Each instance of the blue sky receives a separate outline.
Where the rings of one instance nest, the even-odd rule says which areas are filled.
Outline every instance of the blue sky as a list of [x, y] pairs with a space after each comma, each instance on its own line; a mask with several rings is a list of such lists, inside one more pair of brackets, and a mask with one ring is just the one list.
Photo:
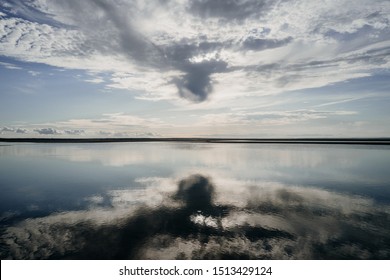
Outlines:
[[0, 2], [0, 137], [386, 137], [390, 136], [390, 0], [337, 0], [320, 1], [298, 0], [263, 1], [203, 0], [130, 1], [120, 0], [53, 0], [9, 1]]

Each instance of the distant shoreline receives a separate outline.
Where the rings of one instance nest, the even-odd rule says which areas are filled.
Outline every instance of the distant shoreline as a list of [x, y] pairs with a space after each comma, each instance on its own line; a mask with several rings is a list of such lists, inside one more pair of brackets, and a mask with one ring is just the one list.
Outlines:
[[106, 143], [141, 142], [171, 142], [194, 143], [223, 143], [254, 144], [348, 144], [371, 145], [390, 145], [390, 138], [0, 138], [0, 142], [27, 143]]

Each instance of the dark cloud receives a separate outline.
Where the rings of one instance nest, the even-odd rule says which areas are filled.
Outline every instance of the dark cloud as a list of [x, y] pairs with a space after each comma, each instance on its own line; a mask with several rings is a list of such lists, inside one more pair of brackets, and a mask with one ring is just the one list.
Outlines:
[[284, 38], [286, 39], [266, 39], [251, 37], [249, 37], [243, 41], [242, 45], [244, 49], [249, 50], [262, 50], [276, 48], [284, 46], [290, 43], [293, 39], [292, 37]]
[[34, 129], [34, 131], [42, 135], [55, 135], [62, 134], [59, 131], [53, 128], [43, 128], [39, 129]]
[[114, 52], [125, 55], [130, 61], [135, 62], [138, 66], [154, 68], [159, 71], [178, 70], [185, 73], [183, 75], [171, 81], [176, 84], [179, 96], [194, 102], [204, 102], [212, 91], [212, 85], [210, 75], [226, 69], [226, 63], [218, 59], [201, 63], [191, 63], [190, 59], [195, 56], [204, 54], [222, 48], [223, 44], [219, 42], [209, 42], [204, 36], [197, 42], [189, 42], [184, 40], [180, 42], [163, 46], [157, 46], [143, 35], [134, 24], [132, 18], [137, 16], [136, 6], [126, 5], [125, 9], [120, 5], [114, 1], [95, 0], [83, 1], [70, 0], [72, 1], [56, 1], [57, 5], [63, 10], [68, 11], [72, 21], [85, 33], [86, 39], [79, 48], [81, 52], [80, 55], [84, 55], [97, 49], [102, 53], [106, 53], [110, 55]]
[[[98, 51], [103, 54], [112, 55], [112, 53], [122, 54], [138, 66], [165, 71], [174, 70], [182, 72], [182, 75], [173, 78], [170, 82], [176, 85], [179, 96], [193, 102], [205, 102], [213, 91], [212, 74], [229, 71], [227, 62], [222, 60], [218, 54], [222, 49], [234, 47], [241, 47], [245, 50], [259, 50], [278, 47], [289, 43], [291, 38], [279, 40], [257, 39], [251, 37], [242, 42], [242, 46], [236, 45], [231, 41], [227, 42], [209, 40], [206, 35], [201, 35], [196, 39], [191, 39], [184, 38], [178, 42], [171, 41], [169, 44], [157, 45], [144, 36], [136, 24], [138, 14], [137, 5], [128, 5], [122, 2], [99, 0], [78, 1], [74, 0], [54, 2], [59, 10], [63, 11], [68, 19], [67, 24], [73, 24], [84, 33], [85, 38], [76, 49], [74, 53], [83, 56]], [[216, 1], [194, 1], [188, 6], [191, 13], [206, 17], [217, 17], [240, 20], [266, 11], [273, 5], [273, 1]], [[257, 33], [265, 35], [269, 33], [270, 29], [262, 29]], [[157, 4], [168, 8], [169, 2], [162, 1]], [[143, 16], [147, 16], [148, 10], [143, 10]], [[214, 57], [204, 57], [214, 52]], [[193, 59], [199, 57], [198, 61]]]
[[106, 23], [108, 22], [112, 24], [118, 36], [118, 44], [124, 54], [130, 55], [131, 59], [139, 61], [146, 64], [156, 65], [157, 62], [160, 67], [161, 61], [161, 54], [156, 46], [148, 40], [139, 32], [137, 30], [129, 19], [129, 13], [136, 13], [136, 11], [123, 11], [120, 5], [114, 5], [112, 1], [94, 0], [92, 2], [103, 12]]
[[[173, 81], [178, 88], [178, 92], [181, 97], [194, 102], [201, 102], [206, 100], [213, 91], [211, 75], [214, 73], [218, 73], [227, 71], [228, 67], [227, 63], [219, 58], [218, 52], [224, 47], [231, 45], [230, 41], [225, 44], [218, 42], [208, 42], [205, 37], [199, 42], [188, 42], [184, 41], [164, 48], [164, 54], [168, 59], [173, 68], [177, 69], [185, 73], [185, 74], [180, 77], [173, 79]], [[211, 52], [216, 52], [215, 58], [209, 59], [204, 59], [199, 62], [191, 61], [194, 57], [201, 57]]]
[[173, 65], [174, 66], [180, 68], [180, 65], [188, 63], [188, 59], [189, 59], [195, 56], [207, 54], [207, 53], [220, 50], [231, 45], [231, 42], [222, 42], [208, 41], [208, 38], [206, 36], [202, 36], [198, 42], [191, 41], [187, 40], [183, 40], [174, 44], [167, 46], [163, 48], [164, 55], [167, 56]]
[[[244, 186], [250, 192], [250, 196], [235, 194], [234, 199], [245, 203], [240, 206], [218, 200], [218, 191], [210, 178], [199, 174], [194, 174], [179, 181], [175, 192], [164, 199], [168, 204], [155, 207], [140, 206], [126, 217], [98, 224], [85, 219], [85, 213], [81, 213], [80, 218], [71, 216], [72, 223], [63, 223], [64, 215], [58, 223], [53, 215], [46, 223], [44, 218], [38, 219], [34, 224], [34, 218], [23, 224], [14, 232], [9, 231], [0, 239], [1, 258], [32, 259], [360, 259], [390, 259], [390, 229], [388, 224], [389, 214], [383, 209], [374, 207], [361, 198], [353, 200], [347, 197], [326, 192], [327, 204], [322, 204], [322, 192], [318, 190], [286, 188], [263, 189], [256, 186]], [[328, 199], [336, 199], [335, 204], [329, 203]]]
[[81, 50], [80, 56], [97, 50], [104, 54], [120, 53], [126, 56], [131, 60], [141, 64], [143, 66], [162, 67], [164, 58], [159, 49], [142, 34], [133, 24], [133, 18], [137, 16], [137, 7], [116, 1], [96, 0], [79, 1], [75, 0], [67, 1], [56, 1], [56, 5], [64, 11], [68, 12], [67, 16], [71, 18], [69, 24], [75, 24], [84, 33], [86, 40], [77, 48]]
[[210, 17], [222, 18], [228, 20], [244, 20], [248, 18], [253, 16], [258, 15], [269, 9], [274, 5], [276, 1], [260, 0], [193, 0], [191, 4], [188, 9], [189, 12], [200, 16], [205, 18]]
[[198, 63], [191, 63], [182, 66], [186, 70], [186, 74], [181, 77], [174, 80], [179, 92], [180, 96], [186, 99], [196, 102], [200, 102], [205, 101], [212, 92], [213, 88], [211, 78], [210, 76], [214, 73], [222, 72], [226, 71], [227, 67], [227, 63], [223, 61], [217, 60], [211, 60]]

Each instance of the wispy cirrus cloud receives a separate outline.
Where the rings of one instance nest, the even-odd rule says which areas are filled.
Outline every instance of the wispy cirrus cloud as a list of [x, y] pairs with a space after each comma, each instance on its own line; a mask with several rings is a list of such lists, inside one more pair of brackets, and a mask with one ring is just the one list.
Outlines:
[[0, 65], [5, 68], [7, 69], [14, 70], [21, 70], [22, 68], [16, 65], [11, 63], [1, 62], [0, 61]]
[[136, 128], [155, 127], [165, 125], [164, 122], [156, 118], [144, 118], [133, 115], [122, 113], [108, 113], [104, 114], [100, 117], [88, 119], [74, 119], [66, 121], [58, 122], [56, 124], [66, 127], [67, 126], [71, 127], [76, 126], [90, 128], [108, 127], [115, 128], [125, 127], [130, 128]]
[[219, 114], [206, 114], [202, 116], [203, 122], [208, 123], [212, 123], [230, 125], [246, 125], [251, 126], [262, 125], [266, 126], [281, 125], [287, 125], [302, 122], [319, 119], [325, 119], [332, 116], [336, 116], [355, 115], [357, 112], [349, 111], [327, 111], [305, 110], [296, 110], [294, 111], [279, 111], [257, 112], [235, 112]]

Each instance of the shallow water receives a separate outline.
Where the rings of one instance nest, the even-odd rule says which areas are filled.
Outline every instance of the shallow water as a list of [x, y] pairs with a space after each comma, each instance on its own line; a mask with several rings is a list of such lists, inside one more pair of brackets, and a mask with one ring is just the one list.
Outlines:
[[390, 148], [386, 146], [265, 144], [116, 143], [84, 144], [14, 144], [0, 145], [0, 220], [1, 226], [0, 249], [1, 259], [390, 259]]

